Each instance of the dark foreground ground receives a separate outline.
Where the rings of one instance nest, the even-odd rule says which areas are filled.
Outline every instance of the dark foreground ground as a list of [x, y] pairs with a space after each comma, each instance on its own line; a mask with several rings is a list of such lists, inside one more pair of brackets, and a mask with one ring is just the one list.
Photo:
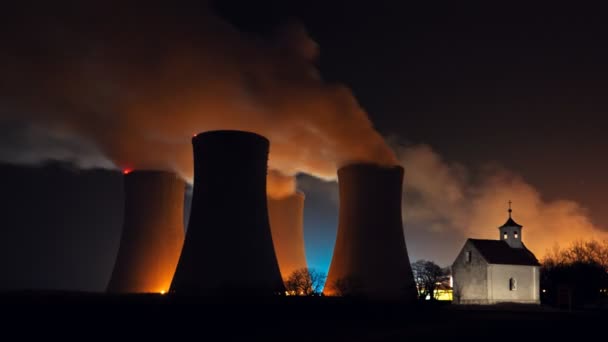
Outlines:
[[[241, 341], [390, 341], [420, 338], [431, 341], [512, 340], [526, 340], [532, 336], [562, 340], [571, 340], [595, 336], [603, 341], [608, 324], [608, 310], [561, 310], [540, 306], [511, 305], [481, 306], [462, 306], [446, 304], [379, 302], [318, 297], [231, 298], [180, 297], [165, 295], [141, 295], [113, 296], [98, 294], [25, 292], [0, 294], [0, 340], [23, 340], [32, 336], [54, 338], [75, 338], [83, 341], [102, 339], [122, 340], [127, 337], [136, 339], [169, 337], [173, 340], [212, 341], [236, 340]], [[16, 334], [17, 339], [6, 337]]]

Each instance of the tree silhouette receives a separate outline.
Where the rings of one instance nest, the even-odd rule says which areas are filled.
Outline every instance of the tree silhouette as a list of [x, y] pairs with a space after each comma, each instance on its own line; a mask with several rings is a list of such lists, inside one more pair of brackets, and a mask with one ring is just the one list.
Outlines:
[[543, 259], [542, 266], [553, 266], [580, 263], [594, 263], [600, 265], [608, 271], [608, 240], [594, 240], [582, 241], [580, 240], [573, 243], [566, 249], [561, 249], [557, 246]]
[[444, 279], [445, 272], [442, 268], [433, 262], [422, 259], [412, 263], [412, 269], [418, 292], [419, 299], [425, 299], [428, 295], [432, 301], [435, 299], [435, 290]]
[[608, 240], [599, 241], [595, 240], [588, 241], [577, 241], [564, 250], [557, 247], [543, 259], [541, 271], [541, 300], [545, 303], [560, 306], [568, 306], [597, 305], [602, 301], [608, 301]]
[[290, 295], [309, 296], [320, 295], [322, 291], [326, 278], [326, 273], [314, 269], [306, 268], [302, 268], [293, 272], [286, 281], [286, 289]]

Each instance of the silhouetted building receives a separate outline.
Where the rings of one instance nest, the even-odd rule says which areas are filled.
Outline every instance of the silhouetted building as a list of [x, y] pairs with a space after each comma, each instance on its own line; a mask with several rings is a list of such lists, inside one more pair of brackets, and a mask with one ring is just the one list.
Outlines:
[[294, 271], [307, 267], [304, 239], [303, 220], [305, 195], [301, 192], [297, 192], [288, 196], [280, 198], [268, 198], [268, 209], [273, 242], [282, 277], [285, 281]]
[[411, 300], [416, 299], [416, 290], [403, 232], [401, 199], [402, 195], [403, 168], [399, 166], [384, 167], [372, 164], [361, 163], [346, 166], [338, 169], [339, 191], [340, 198], [338, 234], [324, 292], [328, 295], [354, 295], [381, 298], [399, 298]]
[[190, 215], [185, 242], [170, 290], [179, 294], [254, 294], [264, 295], [285, 292], [273, 245], [268, 216], [266, 190], [267, 161], [269, 148], [268, 139], [254, 133], [238, 131], [211, 131], [199, 134], [192, 139], [194, 154], [194, 184]]
[[135, 171], [124, 174], [124, 222], [120, 244], [114, 268], [107, 288], [107, 292], [122, 293], [147, 292], [164, 292], [168, 290], [175, 270], [184, 240], [183, 210], [185, 183], [174, 174], [169, 172], [155, 171]]
[[522, 240], [522, 226], [516, 223], [511, 216], [512, 211], [509, 206], [509, 217], [506, 223], [499, 227], [499, 240], [468, 239], [452, 266], [453, 282], [453, 295], [455, 303], [468, 304], [492, 304], [502, 302], [510, 302], [540, 304], [540, 276], [539, 271], [540, 265], [533, 253], [526, 248]]

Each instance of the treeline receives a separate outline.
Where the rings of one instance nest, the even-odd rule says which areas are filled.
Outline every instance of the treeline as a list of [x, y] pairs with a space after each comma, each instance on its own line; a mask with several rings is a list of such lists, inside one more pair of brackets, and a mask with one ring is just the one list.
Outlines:
[[608, 306], [608, 240], [591, 240], [587, 241], [578, 241], [564, 249], [557, 247], [542, 260], [541, 279], [541, 299], [543, 303], [564, 308], [593, 307]]

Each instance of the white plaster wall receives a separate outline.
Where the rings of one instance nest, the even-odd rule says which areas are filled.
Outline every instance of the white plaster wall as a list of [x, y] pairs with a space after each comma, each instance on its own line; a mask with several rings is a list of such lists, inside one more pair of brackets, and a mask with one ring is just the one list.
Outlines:
[[[478, 304], [486, 303], [488, 299], [487, 270], [487, 264], [485, 260], [469, 241], [467, 241], [452, 266], [454, 298], [455, 303], [467, 304], [471, 303]], [[466, 251], [471, 251], [471, 262], [466, 261]]]
[[[539, 281], [539, 266], [507, 265], [488, 265], [488, 273], [487, 290], [489, 303], [507, 302], [530, 303], [540, 304]], [[509, 278], [514, 278], [517, 282], [517, 286], [516, 290], [509, 290]]]

